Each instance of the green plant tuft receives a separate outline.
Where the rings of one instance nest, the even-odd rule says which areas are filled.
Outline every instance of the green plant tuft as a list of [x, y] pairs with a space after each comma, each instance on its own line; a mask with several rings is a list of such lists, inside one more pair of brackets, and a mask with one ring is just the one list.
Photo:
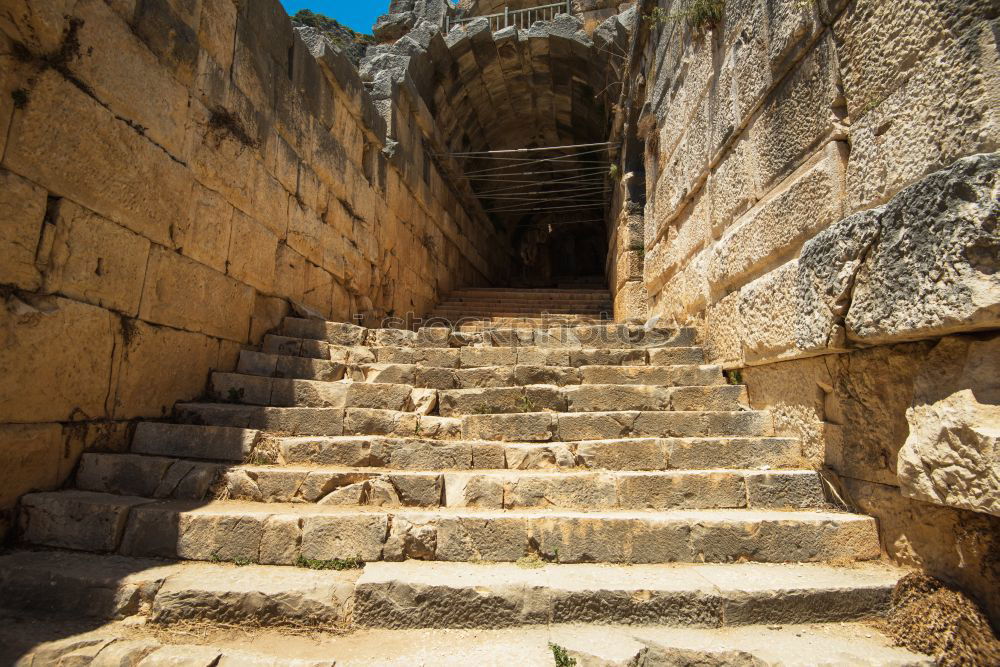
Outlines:
[[233, 560], [233, 564], [239, 567], [255, 564], [253, 560], [247, 557], [243, 556], [236, 556]]
[[728, 384], [733, 385], [743, 385], [744, 383], [742, 373], [739, 369], [734, 370], [724, 371], [724, 375]]
[[299, 567], [315, 570], [334, 570], [339, 571], [353, 569], [362, 569], [366, 564], [360, 556], [354, 558], [322, 560], [323, 559], [311, 559], [300, 555], [294, 564]]
[[556, 667], [574, 667], [577, 663], [576, 659], [569, 656], [567, 650], [563, 647], [550, 641], [548, 645], [553, 654]]
[[680, 11], [673, 13], [669, 13], [660, 8], [654, 8], [650, 14], [643, 16], [650, 27], [668, 22], [683, 22], [691, 29], [696, 32], [701, 32], [715, 27], [723, 18], [725, 7], [725, 0], [688, 0]]

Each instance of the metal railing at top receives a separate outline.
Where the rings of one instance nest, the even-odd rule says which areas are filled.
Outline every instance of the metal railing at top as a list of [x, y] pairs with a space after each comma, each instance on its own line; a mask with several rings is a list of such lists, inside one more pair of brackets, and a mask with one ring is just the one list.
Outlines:
[[460, 18], [445, 17], [445, 33], [449, 32], [454, 27], [464, 25], [483, 18], [489, 21], [491, 31], [495, 32], [514, 25], [520, 29], [528, 29], [537, 21], [551, 21], [560, 13], [572, 14], [571, 0], [566, 1], [529, 8], [515, 10], [505, 7], [504, 12], [495, 14]]

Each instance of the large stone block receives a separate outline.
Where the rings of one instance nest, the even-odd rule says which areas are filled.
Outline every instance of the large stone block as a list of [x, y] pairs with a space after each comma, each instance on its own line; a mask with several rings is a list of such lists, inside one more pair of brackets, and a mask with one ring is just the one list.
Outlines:
[[181, 253], [220, 272], [226, 272], [226, 264], [229, 254], [233, 212], [233, 206], [226, 201], [224, 197], [196, 182], [193, 193], [191, 216], [175, 227], [173, 233], [173, 238]]
[[31, 423], [96, 419], [108, 416], [110, 386], [117, 371], [117, 353], [122, 343], [118, 316], [103, 309], [58, 297], [24, 298], [8, 295], [0, 309], [0, 375], [5, 379], [0, 385], [0, 423], [14, 422]]
[[753, 144], [745, 131], [722, 157], [710, 176], [709, 185], [709, 192], [711, 200], [711, 222], [713, 235], [718, 236], [729, 224], [753, 205], [760, 196], [756, 180], [755, 157], [753, 151]]
[[720, 364], [728, 368], [744, 366], [743, 343], [745, 336], [740, 310], [740, 292], [733, 292], [714, 304], [707, 307], [705, 311], [704, 345], [707, 358], [713, 363]]
[[59, 204], [55, 225], [54, 239], [44, 278], [44, 289], [48, 292], [56, 292], [72, 298], [134, 316], [138, 310], [150, 247], [148, 240], [69, 201], [63, 200]]
[[12, 506], [21, 495], [30, 491], [49, 490], [54, 488], [59, 484], [60, 461], [62, 449], [62, 427], [58, 424], [11, 424], [0, 426], [0, 451], [5, 462], [4, 466], [0, 469], [0, 509]]
[[150, 258], [139, 317], [151, 322], [204, 333], [240, 342], [247, 340], [253, 303], [253, 289], [211, 269], [159, 246], [154, 246]]
[[218, 2], [208, 2], [202, 3], [200, 23], [198, 27], [198, 40], [202, 47], [223, 70], [228, 70], [232, 64], [234, 47], [235, 27], [237, 19], [237, 4], [231, 0], [222, 0]]
[[718, 293], [731, 286], [738, 286], [797, 251], [798, 247], [820, 230], [842, 218], [844, 169], [848, 151], [845, 143], [831, 141], [813, 160], [768, 194], [767, 198], [739, 220], [715, 245], [709, 268], [708, 277], [713, 293]]
[[63, 41], [68, 24], [68, 18], [75, 3], [73, 0], [56, 0], [43, 6], [28, 0], [11, 0], [5, 4], [3, 16], [0, 20], [0, 30], [12, 39], [16, 39], [35, 51], [41, 53], [55, 52]]
[[231, 240], [227, 265], [227, 273], [238, 281], [249, 285], [264, 293], [272, 292], [275, 272], [275, 261], [278, 243], [278, 239], [273, 232], [238, 210], [233, 211]]
[[70, 69], [114, 115], [141, 126], [144, 134], [175, 157], [183, 160], [187, 129], [188, 91], [170, 73], [123, 19], [103, 0], [82, 0], [73, 8], [73, 16], [82, 21], [78, 31], [79, 51], [69, 64]]
[[[995, 26], [975, 20], [975, 8], [950, 9], [973, 24], [971, 29], [959, 34], [933, 32], [933, 38], [926, 34], [929, 25], [904, 11], [896, 11], [886, 23], [909, 22], [902, 30], [910, 37], [929, 42], [911, 42], [894, 33], [884, 49], [862, 39], [867, 33], [883, 31], [887, 27], [880, 18], [875, 25], [859, 23], [851, 27], [852, 34], [841, 45], [841, 58], [846, 56], [845, 81], [852, 120], [851, 133], [852, 150], [848, 174], [849, 210], [856, 210], [878, 204], [923, 175], [946, 166], [964, 155], [995, 150], [1000, 143], [1000, 58], [994, 36]], [[934, 16], [942, 7], [958, 4], [952, 1], [935, 4], [921, 0], [906, 3], [920, 5], [928, 22], [956, 21], [957, 17]], [[908, 60], [898, 69], [885, 69], [888, 63], [897, 63], [900, 57]], [[880, 3], [863, 3], [868, 11]], [[885, 40], [889, 34], [881, 34], [879, 41]], [[983, 2], [962, 4], [983, 6]]]
[[828, 36], [820, 39], [812, 49], [769, 97], [750, 127], [749, 132], [755, 148], [760, 186], [766, 191], [805, 160], [811, 151], [823, 138], [840, 133], [839, 124], [843, 111], [832, 38]]
[[1000, 228], [996, 225], [1000, 207], [1000, 152], [963, 158], [947, 169], [931, 175], [900, 193], [878, 214], [879, 232], [857, 271], [849, 311], [845, 314], [848, 338], [868, 344], [928, 337], [959, 331], [994, 328], [1000, 325]]
[[1000, 516], [1000, 382], [997, 377], [1000, 366], [1000, 337], [994, 336], [985, 340], [956, 337], [942, 339], [929, 354], [921, 371], [915, 378], [913, 402], [906, 414], [910, 432], [899, 454], [897, 466], [901, 491], [906, 496], [929, 502], [982, 512]]
[[21, 502], [20, 520], [23, 539], [31, 544], [89, 551], [115, 551], [122, 539], [131, 509], [150, 502], [149, 499], [69, 490], [55, 493], [40, 493], [26, 495]]
[[41, 280], [36, 264], [36, 251], [39, 245], [46, 209], [46, 190], [6, 170], [0, 168], [0, 252], [4, 258], [0, 265], [0, 283], [11, 284], [26, 290], [35, 290], [39, 288]]
[[744, 286], [738, 293], [738, 306], [743, 360], [748, 363], [759, 363], [793, 357], [812, 350], [797, 347], [795, 335], [797, 317], [799, 313], [796, 290], [798, 273], [798, 261], [792, 260]]
[[121, 368], [115, 393], [114, 416], [119, 419], [131, 419], [139, 417], [163, 417], [169, 413], [175, 402], [194, 399], [204, 393], [209, 372], [217, 367], [220, 341], [202, 334], [151, 325], [134, 320], [130, 325], [130, 338], [125, 344], [122, 355]]
[[192, 178], [187, 169], [124, 121], [119, 119], [54, 70], [41, 73], [30, 93], [31, 101], [22, 112], [14, 115], [3, 165], [36, 183], [160, 244], [171, 246], [170, 227], [181, 223], [190, 212]]

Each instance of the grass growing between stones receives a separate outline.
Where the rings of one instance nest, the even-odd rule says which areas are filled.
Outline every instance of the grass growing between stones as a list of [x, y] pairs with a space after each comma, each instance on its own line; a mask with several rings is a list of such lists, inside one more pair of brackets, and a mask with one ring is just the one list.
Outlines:
[[295, 566], [315, 570], [334, 570], [339, 571], [364, 568], [365, 562], [359, 557], [343, 559], [332, 559], [328, 560], [314, 559], [307, 558], [301, 555], [296, 559]]
[[516, 561], [516, 565], [520, 568], [525, 569], [537, 569], [543, 567], [546, 563], [536, 554], [531, 554], [520, 558]]
[[725, 0], [689, 0], [680, 11], [669, 13], [661, 8], [654, 8], [650, 14], [644, 17], [650, 25], [662, 24], [668, 22], [683, 22], [695, 32], [701, 32], [715, 27], [723, 18], [725, 7]]
[[577, 663], [576, 659], [569, 656], [567, 650], [563, 647], [550, 641], [548, 645], [552, 652], [556, 667], [574, 667]]

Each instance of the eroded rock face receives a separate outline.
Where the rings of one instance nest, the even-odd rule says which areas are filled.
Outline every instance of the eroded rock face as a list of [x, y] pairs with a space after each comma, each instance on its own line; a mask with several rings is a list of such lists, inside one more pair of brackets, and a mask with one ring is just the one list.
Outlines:
[[879, 344], [1000, 326], [1000, 276], [997, 272], [1000, 245], [998, 180], [1000, 153], [969, 156], [905, 189], [885, 206], [849, 216], [806, 242], [799, 260], [796, 293], [799, 311], [795, 334], [801, 349], [841, 348], [845, 337], [856, 344]]
[[909, 435], [899, 454], [897, 469], [902, 493], [909, 497], [943, 505], [1000, 515], [1000, 381], [997, 376], [997, 361], [1000, 357], [1000, 335], [983, 340], [964, 338], [945, 338], [932, 350], [922, 371], [915, 381], [913, 406], [906, 411], [910, 430]]

